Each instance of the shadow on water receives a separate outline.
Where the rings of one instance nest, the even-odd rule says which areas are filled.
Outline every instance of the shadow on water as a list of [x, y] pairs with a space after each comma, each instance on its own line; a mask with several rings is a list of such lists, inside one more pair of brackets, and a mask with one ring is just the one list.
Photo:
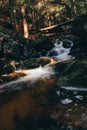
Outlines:
[[[22, 90], [18, 91], [14, 91], [9, 93], [5, 92], [0, 95], [0, 130], [5, 130], [28, 129], [34, 128], [35, 125], [36, 127], [37, 120], [39, 120], [41, 118], [45, 118], [45, 116], [49, 114], [50, 110], [51, 110], [50, 107], [52, 104], [49, 97], [49, 91], [51, 87], [55, 80], [55, 78], [53, 76], [49, 79], [40, 79], [36, 82], [34, 87], [32, 88], [26, 88]], [[22, 85], [21, 83], [20, 85]]]
[[[86, 107], [87, 109], [87, 104], [83, 103], [81, 100], [86, 98], [86, 92], [84, 92], [85, 96], [83, 98], [80, 96], [82, 93], [81, 91], [80, 93], [77, 91], [68, 91], [63, 88], [53, 88], [52, 86], [55, 82], [56, 79], [55, 76], [51, 76], [50, 78], [42, 79], [38, 79], [38, 81], [34, 83], [35, 86], [28, 88], [26, 87], [26, 83], [24, 88], [21, 90], [17, 90], [9, 92], [3, 92], [0, 96], [0, 130], [86, 130], [87, 126], [87, 112]], [[23, 85], [25, 84], [19, 83], [19, 87]]]

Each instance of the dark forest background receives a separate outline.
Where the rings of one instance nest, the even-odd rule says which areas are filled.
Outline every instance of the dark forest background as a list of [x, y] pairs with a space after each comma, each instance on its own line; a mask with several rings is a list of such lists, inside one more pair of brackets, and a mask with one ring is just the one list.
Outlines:
[[69, 21], [73, 19], [77, 16], [83, 14], [87, 12], [87, 1], [85, 0], [39, 0], [41, 1], [37, 0], [0, 0], [0, 25], [1, 25], [8, 28], [16, 30], [24, 35], [24, 37], [29, 38], [36, 38], [42, 35], [41, 28], [49, 27], [53, 25], [59, 24], [64, 22]]

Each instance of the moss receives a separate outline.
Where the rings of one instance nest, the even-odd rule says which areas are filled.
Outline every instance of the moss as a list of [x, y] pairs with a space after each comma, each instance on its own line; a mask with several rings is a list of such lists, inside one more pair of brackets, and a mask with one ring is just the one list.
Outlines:
[[24, 63], [24, 68], [31, 69], [31, 68], [35, 68], [41, 66], [43, 66], [49, 63], [50, 63], [50, 57], [49, 59], [47, 58], [32, 58], [28, 60], [25, 60]]
[[68, 86], [66, 85], [70, 86], [87, 87], [87, 61], [83, 60], [83, 61], [74, 60], [76, 61], [73, 61], [69, 63], [62, 63], [63, 65], [61, 66], [66, 65], [65, 69], [61, 71], [57, 81], [57, 85], [62, 85], [60, 86], [64, 85]]

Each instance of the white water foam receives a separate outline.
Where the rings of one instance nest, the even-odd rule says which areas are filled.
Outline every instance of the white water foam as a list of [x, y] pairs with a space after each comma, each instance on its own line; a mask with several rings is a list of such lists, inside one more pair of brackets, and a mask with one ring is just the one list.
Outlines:
[[81, 100], [83, 100], [83, 96], [81, 95], [76, 95], [75, 98]]
[[52, 67], [41, 67], [40, 65], [40, 67], [33, 69], [28, 70], [24, 70], [14, 71], [17, 73], [23, 73], [26, 75], [23, 77], [21, 77], [14, 81], [13, 81], [0, 85], [0, 87], [1, 91], [0, 89], [1, 92], [5, 90], [2, 89], [7, 87], [9, 88], [10, 87], [15, 87], [18, 83], [22, 83], [27, 82], [32, 83], [39, 79], [40, 78], [44, 78], [42, 79], [46, 78], [50, 78], [51, 75], [54, 75], [54, 71]]
[[87, 91], [87, 88], [79, 87], [73, 87], [64, 86], [60, 87], [66, 90], [73, 91]]
[[[60, 43], [56, 42], [54, 44], [54, 48], [50, 51], [48, 52], [47, 56], [48, 56], [53, 52], [57, 53], [56, 54], [55, 56], [55, 54], [51, 57], [53, 57], [60, 60], [69, 59], [73, 57], [70, 55], [69, 55], [71, 47], [69, 48], [64, 48], [63, 45], [63, 41], [58, 42]], [[68, 41], [72, 44], [70, 45], [73, 46], [73, 42], [72, 41]]]
[[64, 99], [63, 100], [62, 98], [61, 103], [66, 105], [67, 104], [72, 103], [72, 100], [68, 98]]

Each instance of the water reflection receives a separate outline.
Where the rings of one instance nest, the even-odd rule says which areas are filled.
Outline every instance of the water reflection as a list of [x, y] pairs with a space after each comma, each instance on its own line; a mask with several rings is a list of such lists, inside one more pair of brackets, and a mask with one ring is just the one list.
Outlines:
[[[26, 89], [28, 88], [18, 91], [14, 91], [9, 93], [5, 93], [5, 92], [0, 95], [0, 130], [9, 130], [22, 129], [22, 127], [29, 127], [31, 126], [29, 123], [31, 120], [34, 121], [38, 120], [41, 117], [45, 116], [48, 112], [50, 108], [50, 101], [48, 97], [49, 94], [48, 93], [50, 88], [54, 82], [55, 80], [55, 78], [53, 76], [49, 78], [51, 79], [38, 79], [38, 81], [36, 82], [34, 87], [32, 88]], [[24, 123], [28, 117], [28, 123], [25, 124]], [[20, 85], [22, 85], [21, 83]]]
[[[69, 91], [65, 90], [62, 88], [53, 88], [52, 86], [55, 82], [56, 79], [55, 76], [51, 76], [50, 78], [42, 79], [41, 78], [34, 84], [35, 86], [34, 87], [26, 88], [26, 87], [21, 90], [12, 91], [8, 93], [7, 91], [1, 94], [0, 97], [0, 130], [25, 130], [42, 129], [46, 130], [47, 129], [74, 130], [80, 129], [81, 126], [81, 130], [87, 128], [87, 103], [85, 99], [87, 94], [85, 91], [83, 95], [81, 94], [84, 92]], [[23, 85], [25, 85], [21, 83], [20, 85], [19, 83], [19, 87]]]

